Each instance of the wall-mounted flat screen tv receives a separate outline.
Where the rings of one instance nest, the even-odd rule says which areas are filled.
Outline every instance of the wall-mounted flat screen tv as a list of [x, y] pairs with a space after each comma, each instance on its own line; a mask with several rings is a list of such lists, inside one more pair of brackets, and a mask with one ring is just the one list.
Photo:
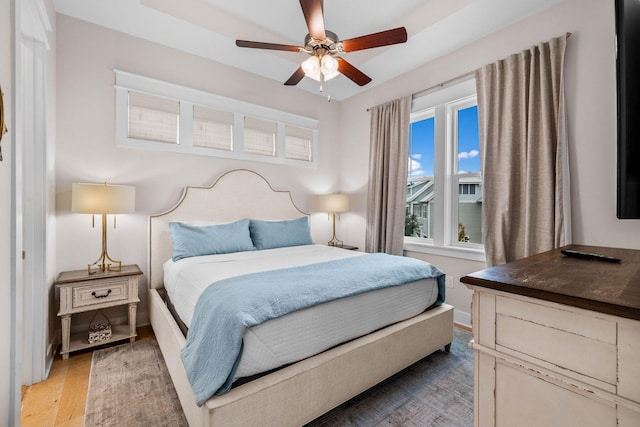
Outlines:
[[640, 0], [616, 0], [617, 71], [618, 142], [617, 191], [617, 216], [621, 219], [640, 219]]

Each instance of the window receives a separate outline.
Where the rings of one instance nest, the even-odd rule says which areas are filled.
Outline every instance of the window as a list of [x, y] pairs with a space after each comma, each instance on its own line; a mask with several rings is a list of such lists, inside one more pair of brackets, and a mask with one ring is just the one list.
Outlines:
[[405, 248], [412, 250], [429, 250], [433, 248], [451, 252], [465, 251], [464, 257], [476, 258], [482, 256], [482, 187], [480, 166], [478, 124], [478, 110], [475, 92], [475, 80], [468, 80], [414, 99], [411, 123], [409, 147], [405, 228]]
[[473, 195], [476, 194], [476, 187], [480, 186], [479, 185], [473, 184], [459, 184], [459, 194], [461, 195], [465, 195], [469, 194]]
[[457, 238], [458, 242], [467, 243], [482, 244], [483, 240], [482, 233], [482, 199], [480, 193], [481, 178], [480, 173], [478, 119], [478, 109], [475, 97], [471, 97], [457, 102], [452, 103], [449, 107], [454, 118], [454, 125], [455, 131], [451, 142], [457, 146], [457, 166], [454, 172], [454, 179], [458, 187], [462, 187], [462, 193], [458, 192], [457, 214], [458, 234]]
[[198, 147], [212, 148], [221, 150], [232, 151], [233, 147], [233, 113], [221, 111], [199, 106], [193, 106], [193, 146]]
[[165, 143], [178, 144], [179, 105], [178, 101], [132, 91], [128, 91], [129, 114], [128, 121], [128, 137]]
[[277, 124], [273, 122], [247, 117], [244, 118], [244, 152], [264, 156], [275, 156], [276, 152], [276, 138]]
[[291, 159], [295, 159], [308, 161], [312, 161], [312, 149], [313, 133], [308, 129], [300, 128], [292, 126], [286, 126], [285, 147], [285, 157]]
[[312, 167], [316, 165], [316, 158], [319, 124], [316, 120], [152, 79], [116, 70], [116, 145], [123, 147], [148, 150], [177, 152], [208, 156]]
[[434, 110], [430, 109], [412, 116], [409, 145], [407, 200], [405, 226], [405, 235], [410, 236], [429, 239], [433, 239], [434, 224], [433, 220], [434, 204], [434, 129], [435, 123]]

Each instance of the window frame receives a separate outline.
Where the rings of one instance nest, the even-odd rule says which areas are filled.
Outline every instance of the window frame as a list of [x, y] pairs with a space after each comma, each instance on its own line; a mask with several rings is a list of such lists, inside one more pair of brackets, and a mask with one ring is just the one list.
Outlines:
[[[459, 191], [460, 179], [473, 177], [481, 179], [481, 173], [470, 173], [460, 174], [458, 170], [458, 155], [459, 151], [458, 142], [458, 111], [477, 106], [477, 98], [476, 93], [450, 102], [446, 104], [446, 111], [448, 128], [446, 145], [449, 152], [447, 156], [448, 160], [447, 165], [447, 178], [451, 179], [450, 196], [450, 204], [445, 207], [445, 214], [450, 220], [448, 241], [451, 246], [475, 250], [484, 250], [484, 244], [468, 242], [461, 242], [457, 240], [459, 217], [459, 204], [460, 196]], [[446, 212], [447, 208], [451, 209], [449, 213]]]
[[[435, 108], [428, 108], [414, 113], [412, 112], [410, 116], [410, 122], [411, 124], [425, 120], [434, 119], [434, 125], [436, 125], [437, 124]], [[423, 237], [417, 237], [405, 236], [405, 243], [409, 239], [418, 243], [423, 242], [433, 245], [434, 244], [434, 240], [433, 236], [425, 238]], [[435, 176], [427, 176], [424, 178], [430, 178], [435, 182]], [[434, 235], [435, 233], [435, 229], [438, 225], [436, 222], [434, 225]], [[435, 196], [437, 195], [434, 195], [433, 203], [436, 204]], [[435, 151], [436, 147], [434, 141], [434, 151]], [[436, 131], [435, 126], [434, 126], [434, 135]], [[411, 140], [408, 144], [411, 145]], [[435, 152], [433, 157], [435, 158]], [[435, 142], [435, 135], [434, 136], [434, 140]], [[411, 131], [410, 136], [411, 138]]]
[[[223, 158], [280, 164], [311, 168], [317, 168], [319, 128], [318, 120], [241, 101], [119, 70], [115, 70], [115, 84], [116, 146], [125, 148], [182, 153]], [[128, 137], [128, 91], [133, 91], [179, 101], [178, 144], [132, 138]], [[233, 114], [232, 143], [232, 151], [208, 147], [193, 146], [193, 106], [199, 106]], [[276, 123], [276, 156], [265, 156], [244, 152], [244, 116]], [[286, 137], [286, 125], [309, 130], [312, 134], [311, 147], [311, 157], [310, 161], [285, 157]]]
[[[412, 106], [411, 123], [427, 118], [424, 113], [430, 110], [434, 111], [435, 122], [434, 131], [434, 185], [435, 189], [434, 202], [434, 239], [419, 238], [404, 236], [404, 250], [481, 261], [485, 261], [484, 244], [457, 241], [458, 225], [459, 182], [460, 176], [457, 172], [458, 162], [457, 129], [457, 111], [477, 104], [475, 80], [471, 78], [464, 81], [429, 92], [422, 96], [414, 98]], [[464, 174], [465, 177], [480, 176], [480, 173]]]

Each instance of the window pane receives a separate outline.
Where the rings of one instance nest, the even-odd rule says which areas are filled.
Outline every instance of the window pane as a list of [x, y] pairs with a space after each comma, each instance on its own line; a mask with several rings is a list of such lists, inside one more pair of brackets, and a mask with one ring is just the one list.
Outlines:
[[301, 128], [286, 125], [285, 146], [285, 156], [286, 158], [310, 161], [312, 160], [311, 156], [311, 152], [313, 137], [313, 130]]
[[269, 156], [275, 156], [275, 147], [277, 124], [273, 122], [247, 117], [244, 119], [244, 152], [247, 153]]
[[479, 140], [478, 127], [478, 111], [477, 106], [457, 110], [458, 162], [457, 166], [458, 180], [461, 189], [458, 201], [458, 242], [483, 244], [482, 230], [482, 194], [480, 172]]
[[458, 163], [457, 168], [458, 174], [469, 173], [480, 173], [480, 167], [478, 121], [478, 107], [474, 106], [468, 108], [457, 110], [457, 124], [458, 146]]
[[482, 227], [482, 201], [481, 180], [479, 176], [460, 177], [468, 183], [463, 185], [469, 186], [469, 194], [460, 194], [458, 204], [458, 242], [473, 243], [483, 244]]
[[434, 133], [435, 117], [420, 120], [411, 123], [408, 158], [408, 180], [406, 201], [405, 236], [428, 238], [433, 238], [434, 188]]
[[193, 146], [200, 147], [220, 149], [230, 151], [232, 150], [232, 145], [233, 113], [221, 111], [199, 106], [193, 106]]
[[179, 101], [130, 91], [128, 94], [128, 137], [132, 138], [162, 142], [178, 144]]

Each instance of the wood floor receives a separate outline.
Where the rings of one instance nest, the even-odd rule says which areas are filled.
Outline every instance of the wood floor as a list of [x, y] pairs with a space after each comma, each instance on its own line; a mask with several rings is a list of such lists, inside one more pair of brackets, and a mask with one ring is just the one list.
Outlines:
[[[83, 423], [86, 399], [93, 351], [88, 350], [84, 352], [73, 353], [67, 360], [62, 360], [60, 356], [55, 358], [48, 380], [23, 388], [22, 398], [21, 427], [49, 427], [60, 426], [71, 427], [76, 426], [81, 427]], [[154, 336], [150, 326], [138, 328], [138, 340], [147, 339]]]
[[[68, 360], [62, 360], [60, 356], [55, 359], [48, 380], [23, 388], [21, 419], [21, 427], [56, 427], [60, 426], [69, 427], [82, 426], [83, 422], [92, 356], [92, 351], [88, 350], [84, 352], [72, 353]], [[147, 339], [154, 336], [150, 326], [138, 328], [138, 340]], [[456, 327], [470, 331], [468, 328], [456, 324]]]

